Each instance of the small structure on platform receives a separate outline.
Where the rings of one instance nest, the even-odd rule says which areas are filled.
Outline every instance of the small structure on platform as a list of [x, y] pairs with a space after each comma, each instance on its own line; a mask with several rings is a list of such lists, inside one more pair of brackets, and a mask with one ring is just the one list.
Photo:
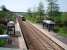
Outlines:
[[7, 24], [7, 33], [10, 35], [15, 35], [15, 25], [14, 21], [9, 21]]
[[0, 39], [9, 39], [10, 38], [9, 35], [0, 35]]
[[43, 20], [43, 28], [46, 27], [47, 27], [48, 31], [55, 29], [54, 28], [55, 22], [54, 22], [50, 20]]

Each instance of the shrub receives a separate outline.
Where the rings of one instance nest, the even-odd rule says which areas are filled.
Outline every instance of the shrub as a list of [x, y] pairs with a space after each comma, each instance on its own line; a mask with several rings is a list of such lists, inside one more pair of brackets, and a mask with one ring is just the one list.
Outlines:
[[0, 47], [2, 47], [8, 42], [6, 40], [0, 39]]
[[59, 29], [58, 25], [57, 27], [56, 27], [52, 30], [56, 33], [58, 33]]
[[0, 29], [0, 34], [4, 34], [4, 30], [1, 26]]
[[59, 34], [62, 36], [67, 37], [67, 27], [63, 27], [59, 29]]

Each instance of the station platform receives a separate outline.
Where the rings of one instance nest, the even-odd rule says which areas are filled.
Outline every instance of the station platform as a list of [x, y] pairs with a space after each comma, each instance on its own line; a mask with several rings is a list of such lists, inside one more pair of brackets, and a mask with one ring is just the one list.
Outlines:
[[27, 50], [27, 49], [24, 38], [23, 39], [23, 35], [21, 31], [21, 28], [20, 28], [18, 20], [16, 20], [15, 28], [15, 32], [19, 32], [20, 35], [22, 35], [18, 37], [19, 49], [20, 50]]

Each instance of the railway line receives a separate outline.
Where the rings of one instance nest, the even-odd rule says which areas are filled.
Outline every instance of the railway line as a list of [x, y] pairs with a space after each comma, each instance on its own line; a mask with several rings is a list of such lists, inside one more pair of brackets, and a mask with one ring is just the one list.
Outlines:
[[32, 25], [30, 23], [22, 21], [19, 17], [18, 19], [21, 29], [22, 30], [25, 41], [29, 50], [66, 50], [63, 48], [52, 40], [42, 32]]

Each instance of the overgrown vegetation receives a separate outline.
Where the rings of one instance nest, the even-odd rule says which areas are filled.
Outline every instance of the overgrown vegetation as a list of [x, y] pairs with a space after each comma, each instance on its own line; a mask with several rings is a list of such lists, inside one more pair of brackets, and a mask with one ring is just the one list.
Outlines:
[[6, 31], [6, 27], [4, 25], [0, 25], [0, 35], [3, 34], [7, 33], [4, 31]]
[[4, 6], [2, 6], [2, 10], [0, 12], [0, 34], [4, 34], [5, 29], [6, 31], [5, 27], [7, 27], [7, 22], [11, 20], [14, 21], [15, 21], [16, 18], [14, 14]]
[[4, 45], [7, 44], [7, 41], [4, 39], [5, 40], [1, 39], [0, 40], [0, 47], [6, 46]]
[[[2, 10], [0, 12], [0, 35], [6, 34], [7, 26], [8, 21], [13, 20], [11, 21], [15, 21], [16, 18], [14, 14], [4, 6], [2, 6]], [[6, 40], [2, 39], [0, 39], [0, 47], [4, 46], [7, 42]]]

